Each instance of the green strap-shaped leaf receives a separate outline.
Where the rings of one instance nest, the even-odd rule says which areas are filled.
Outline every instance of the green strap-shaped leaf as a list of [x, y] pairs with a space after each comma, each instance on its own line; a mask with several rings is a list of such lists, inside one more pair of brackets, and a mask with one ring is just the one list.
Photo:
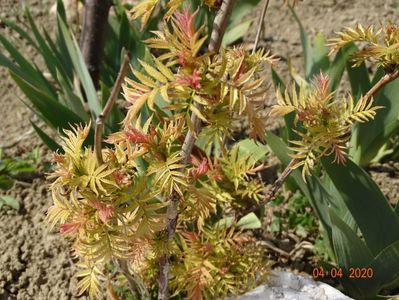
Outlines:
[[18, 74], [31, 84], [34, 85], [52, 95], [56, 96], [55, 90], [43, 75], [41, 71], [34, 64], [27, 61], [24, 57], [4, 36], [0, 35], [0, 42], [8, 52], [15, 61], [17, 63], [14, 63], [9, 60], [2, 54], [0, 58], [0, 64], [7, 66], [11, 70]]
[[40, 114], [40, 115], [49, 125], [55, 129], [68, 128], [70, 124], [83, 123], [83, 120], [73, 112], [66, 107], [55, 100], [51, 96], [36, 88], [19, 76], [11, 71], [10, 72], [11, 76], [14, 80], [31, 102], [35, 111]]
[[334, 208], [334, 212], [355, 232], [357, 232], [358, 228], [357, 224], [356, 223], [346, 205], [340, 193], [335, 186], [331, 180], [328, 176], [324, 176], [321, 180], [323, 186], [331, 197], [331, 202], [329, 203], [332, 208]]
[[62, 36], [66, 46], [73, 65], [75, 69], [83, 87], [88, 103], [90, 110], [94, 116], [92, 117], [97, 117], [101, 112], [101, 108], [96, 92], [94, 85], [89, 73], [78, 45], [74, 37], [69, 32], [63, 20], [58, 16], [58, 23]]
[[[364, 95], [371, 87], [370, 79], [366, 65], [363, 63], [357, 67], [353, 67], [353, 63], [350, 61], [346, 61], [346, 67], [348, 74], [349, 81], [351, 86], [352, 95], [355, 100], [359, 99], [361, 95]], [[359, 50], [355, 44], [351, 43], [345, 47], [350, 47], [348, 50], [351, 54]]]
[[389, 203], [373, 180], [369, 176], [366, 172], [350, 160], [347, 161], [346, 165], [340, 165], [332, 162], [332, 157], [322, 158], [322, 163], [328, 175], [341, 195], [346, 205], [350, 211], [364, 237], [366, 243], [373, 255], [377, 255], [386, 247], [399, 239], [399, 219], [393, 210]]
[[14, 22], [6, 19], [1, 21], [7, 26], [8, 27], [9, 27], [16, 32], [31, 45], [37, 50], [39, 50], [39, 48], [37, 45], [31, 37], [23, 28], [19, 26]]
[[3, 190], [8, 190], [12, 188], [14, 184], [14, 182], [9, 176], [5, 175], [0, 175], [0, 189]]
[[39, 31], [28, 9], [26, 9], [25, 13], [27, 17], [32, 33], [33, 33], [38, 44], [39, 45], [38, 50], [41, 53], [47, 67], [53, 77], [56, 77], [56, 67], [58, 64], [58, 62], [53, 52], [48, 45], [45, 40], [41, 33]]
[[360, 267], [364, 267], [372, 261], [373, 257], [371, 252], [366, 245], [354, 231], [330, 208], [328, 211], [329, 213], [332, 226], [333, 245], [335, 252], [340, 255], [337, 255], [337, 259], [339, 266], [348, 269], [355, 266]]
[[380, 289], [396, 290], [399, 286], [399, 240], [398, 240], [381, 251], [375, 258], [369, 266], [373, 271], [373, 278], [378, 282]]
[[232, 225], [234, 221], [234, 217], [226, 217], [219, 220], [219, 221], [215, 223], [214, 227], [217, 228], [228, 228]]
[[338, 267], [343, 269], [343, 276], [340, 280], [344, 287], [346, 292], [351, 296], [357, 299], [363, 299], [374, 296], [379, 292], [380, 288], [377, 281], [372, 278], [356, 278], [356, 280], [349, 278], [350, 273], [350, 268], [365, 268], [373, 259], [373, 255], [366, 245], [350, 227], [342, 220], [336, 214], [333, 209], [329, 209], [329, 212], [332, 225], [332, 229], [333, 247], [337, 257]]
[[10, 196], [0, 196], [0, 209], [3, 204], [4, 204], [11, 207], [16, 210], [19, 210], [20, 206], [19, 202], [14, 198]]
[[[334, 201], [321, 183], [318, 178], [312, 177], [307, 177], [309, 188], [302, 178], [300, 170], [296, 170], [292, 171], [290, 177], [294, 178], [296, 183], [302, 192], [308, 199], [320, 221], [326, 233], [325, 239], [331, 246], [331, 224], [328, 212], [328, 208]], [[268, 131], [265, 138], [272, 151], [280, 160], [283, 166], [287, 166], [291, 160], [289, 156], [287, 147], [281, 139]]]
[[[331, 64], [328, 74], [330, 78], [330, 90], [333, 91], [337, 90], [340, 84], [342, 77], [351, 55], [352, 54], [357, 50], [357, 47], [352, 43], [351, 43], [340, 49], [337, 53], [334, 59]], [[352, 85], [352, 83], [351, 74], [349, 74], [349, 77]]]
[[65, 8], [62, 0], [57, 0], [57, 7], [56, 5], [57, 11], [57, 16], [59, 16], [63, 21], [65, 24], [67, 21], [67, 20]]
[[304, 28], [301, 22], [294, 9], [290, 7], [292, 13], [294, 17], [294, 18], [298, 24], [300, 31], [300, 37], [302, 45], [303, 51], [304, 60], [305, 72], [306, 80], [307, 80], [311, 79], [312, 75], [313, 63], [313, 50], [312, 46], [311, 41]]
[[74, 94], [74, 93], [71, 87], [65, 79], [65, 77], [60, 73], [58, 69], [56, 71], [56, 75], [58, 79], [58, 81], [62, 90], [62, 95], [60, 92], [59, 97], [60, 99], [61, 97], [63, 101], [59, 101], [62, 103], [74, 112], [83, 120], [86, 122], [89, 122], [90, 116], [85, 110], [84, 107], [83, 100]]
[[[350, 152], [355, 162], [363, 166], [368, 164], [373, 158], [375, 158], [381, 148], [388, 142], [390, 137], [399, 129], [399, 80], [397, 79], [383, 87], [374, 97], [374, 105], [383, 106], [383, 108], [378, 111], [373, 121], [356, 125], [354, 129], [353, 136], [351, 142], [352, 146]], [[371, 86], [384, 74], [381, 68], [376, 73]]]
[[62, 147], [57, 143], [39, 127], [36, 125], [31, 121], [31, 124], [36, 132], [44, 143], [49, 147], [49, 149], [55, 152], [58, 151], [62, 151]]
[[312, 64], [311, 68], [310, 77], [311, 78], [315, 75], [319, 74], [321, 72], [326, 73], [330, 66], [329, 56], [328, 58], [329, 49], [326, 45], [326, 40], [323, 34], [319, 32], [316, 35], [313, 42], [312, 60]]
[[232, 44], [243, 37], [248, 31], [250, 27], [253, 23], [254, 19], [251, 19], [235, 25], [228, 29], [224, 35], [223, 38], [222, 43], [222, 47], [225, 47]]
[[[248, 0], [244, 1], [235, 1], [235, 5], [231, 14], [228, 25], [226, 29], [226, 33], [223, 38], [222, 46], [226, 46], [233, 43], [243, 36], [248, 30], [250, 23], [254, 20], [247, 20], [243, 21], [246, 16], [259, 4], [260, 0]], [[209, 9], [205, 8], [204, 12]]]
[[239, 153], [239, 155], [244, 157], [246, 156], [250, 158], [253, 163], [255, 163], [265, 158], [267, 153], [268, 153], [268, 149], [267, 146], [262, 144], [258, 142], [255, 142], [251, 139], [244, 139], [237, 143], [234, 147], [238, 147]]

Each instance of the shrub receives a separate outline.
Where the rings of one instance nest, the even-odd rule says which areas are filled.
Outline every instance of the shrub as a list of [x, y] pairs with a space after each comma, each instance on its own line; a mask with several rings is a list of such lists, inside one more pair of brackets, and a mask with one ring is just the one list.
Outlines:
[[[275, 57], [260, 49], [250, 53], [240, 46], [220, 49], [234, 1], [206, 1], [180, 9], [184, 1], [169, 1], [160, 14], [165, 21], [160, 31], [155, 31], [145, 42], [154, 54], [132, 67], [133, 77], [127, 76], [122, 90], [129, 107], [120, 130], [107, 135], [105, 148], [102, 141], [102, 129], [118, 94], [120, 85], [126, 73], [127, 59], [123, 63], [109, 100], [102, 109], [95, 108], [96, 123], [81, 124], [65, 131], [61, 146], [64, 152], [54, 155], [55, 167], [51, 188], [54, 204], [48, 211], [48, 220], [54, 226], [60, 224], [60, 233], [73, 239], [73, 248], [79, 260], [78, 287], [81, 293], [87, 290], [92, 298], [99, 294], [101, 276], [106, 263], [113, 259], [126, 277], [136, 297], [168, 299], [170, 294], [194, 299], [223, 297], [230, 293], [239, 294], [265, 280], [271, 266], [264, 260], [263, 249], [246, 230], [258, 227], [260, 223], [253, 211], [275, 196], [291, 172], [297, 185], [310, 200], [324, 227], [326, 239], [335, 255], [337, 265], [347, 271], [351, 265], [373, 268], [379, 278], [352, 283], [344, 278], [341, 282], [351, 294], [364, 298], [377, 295], [382, 288], [397, 287], [398, 266], [394, 264], [398, 251], [398, 216], [364, 171], [349, 159], [347, 152], [353, 124], [370, 121], [381, 108], [372, 101], [376, 92], [398, 77], [396, 53], [391, 44], [398, 34], [394, 27], [385, 29], [388, 41], [385, 46], [378, 44], [378, 38], [372, 30], [361, 27], [342, 33], [338, 39], [332, 41], [333, 49], [339, 49], [349, 42], [359, 40], [371, 43], [365, 52], [355, 52], [357, 62], [370, 58], [383, 68], [386, 74], [365, 93], [358, 97], [338, 97], [334, 92], [344, 68], [340, 64], [337, 79], [330, 80], [323, 72], [316, 76], [313, 68], [306, 67], [306, 81], [289, 92], [280, 85], [277, 89], [277, 103], [271, 111], [271, 115], [286, 116], [290, 150], [274, 135], [264, 132], [264, 119], [260, 114], [263, 104], [265, 78], [260, 76], [265, 67], [276, 63]], [[229, 145], [225, 141], [232, 138], [231, 122], [239, 115], [247, 115], [252, 139], [265, 140], [287, 167], [265, 195], [263, 183], [253, 175], [264, 167], [263, 162], [268, 151], [265, 145], [247, 140]], [[142, 18], [141, 29], [151, 26], [152, 15], [161, 1], [145, 0], [132, 9], [133, 18]], [[218, 11], [212, 31], [197, 22], [204, 8]], [[94, 147], [83, 145], [95, 126]], [[316, 175], [323, 173], [316, 169], [320, 160], [327, 175], [320, 181]], [[394, 229], [389, 234], [378, 236], [384, 226]], [[371, 196], [370, 207], [365, 207], [360, 199]], [[208, 10], [208, 19], [214, 19]], [[332, 197], [339, 205], [334, 207]]]

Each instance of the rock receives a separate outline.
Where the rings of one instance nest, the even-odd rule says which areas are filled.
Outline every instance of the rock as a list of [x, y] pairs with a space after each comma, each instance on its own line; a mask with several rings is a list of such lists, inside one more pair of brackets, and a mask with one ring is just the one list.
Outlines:
[[349, 300], [353, 299], [345, 295], [336, 289], [329, 285], [321, 282], [316, 282], [311, 278], [285, 271], [278, 270], [274, 270], [272, 274], [270, 275], [268, 284], [260, 286], [253, 290], [243, 295], [236, 297], [230, 297], [225, 300]]

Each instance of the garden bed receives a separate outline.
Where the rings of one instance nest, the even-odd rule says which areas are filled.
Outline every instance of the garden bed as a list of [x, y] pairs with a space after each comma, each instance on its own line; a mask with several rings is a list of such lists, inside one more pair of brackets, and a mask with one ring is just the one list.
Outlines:
[[[0, 68], [0, 80], [2, 88], [0, 92], [0, 148], [4, 149], [5, 157], [23, 156], [36, 148], [40, 148], [41, 166], [38, 171], [42, 175], [16, 184], [9, 194], [20, 201], [20, 207], [18, 211], [3, 207], [0, 211], [0, 299], [74, 299], [76, 294], [72, 277], [74, 269], [68, 243], [58, 235], [50, 232], [48, 224], [44, 221], [45, 213], [51, 202], [44, 176], [44, 166], [51, 154], [42, 144], [31, 128], [29, 120], [33, 115], [19, 100], [22, 95], [10, 78], [6, 69]], [[303, 5], [299, 4], [297, 11], [305, 27], [306, 31], [313, 34], [317, 31], [321, 31], [328, 37], [340, 26], [352, 26], [359, 22], [366, 24], [375, 23], [396, 17], [396, 1], [375, 0], [366, 2], [361, 0], [351, 1], [330, 0], [310, 1], [305, 0]], [[289, 11], [276, 1], [272, 1], [265, 21], [266, 31], [265, 38], [260, 44], [281, 55], [283, 59], [291, 57], [295, 66], [301, 71], [302, 65], [302, 52], [297, 25]], [[277, 265], [310, 273], [316, 262], [312, 245], [317, 237], [315, 232], [301, 237], [296, 231], [282, 232], [278, 236], [260, 231], [258, 237], [268, 243], [270, 257], [278, 261]], [[370, 173], [393, 204], [398, 198], [398, 167], [392, 163], [374, 166], [370, 169]], [[49, 13], [51, 1], [26, 0], [36, 21], [43, 26], [50, 28], [55, 20]], [[6, 0], [0, 4], [0, 18], [18, 18], [23, 21], [19, 0], [10, 1]], [[251, 32], [245, 42], [249, 44], [254, 40], [254, 32]], [[33, 56], [32, 49], [26, 48], [26, 56]], [[0, 25], [0, 30], [10, 35], [12, 34]], [[283, 63], [279, 69], [286, 69]], [[283, 72], [284, 78], [289, 74]], [[284, 205], [281, 210], [287, 209]]]

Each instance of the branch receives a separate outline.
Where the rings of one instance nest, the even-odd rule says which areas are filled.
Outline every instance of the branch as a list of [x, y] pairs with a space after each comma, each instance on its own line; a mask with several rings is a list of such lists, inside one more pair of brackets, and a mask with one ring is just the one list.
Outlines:
[[266, 195], [264, 202], [268, 201], [274, 198], [277, 192], [281, 187], [285, 181], [291, 173], [293, 171], [292, 167], [299, 162], [298, 161], [297, 159], [292, 159], [283, 171], [278, 178], [273, 184], [271, 188]]
[[130, 61], [130, 57], [129, 53], [125, 54], [125, 55], [122, 63], [116, 80], [110, 95], [102, 112], [97, 118], [96, 122], [95, 133], [95, 137], [94, 146], [98, 165], [103, 165], [102, 148], [102, 136], [103, 128], [105, 121], [109, 114], [113, 106], [120, 91], [122, 83], [126, 75], [128, 66]]
[[267, 10], [270, 1], [266, 0], [264, 6], [263, 5], [261, 16], [259, 20], [256, 36], [253, 47], [252, 52], [252, 54], [254, 54], [258, 45], [260, 38], [262, 32], [264, 27], [264, 20]]
[[386, 85], [394, 80], [399, 77], [399, 70], [396, 70], [385, 74], [366, 94], [362, 97], [367, 101], [368, 101]]
[[84, 60], [87, 66], [96, 89], [98, 89], [99, 85], [100, 69], [105, 41], [106, 28], [109, 12], [113, 2], [112, 0], [85, 0], [84, 19], [80, 42], [80, 46]]
[[299, 161], [296, 159], [292, 159], [283, 171], [278, 178], [273, 184], [271, 188], [266, 194], [263, 200], [257, 203], [256, 205], [242, 213], [244, 215], [255, 211], [265, 204], [269, 201], [275, 198], [276, 194], [293, 170], [292, 167]]
[[210, 45], [209, 43], [208, 50], [211, 52], [219, 52], [219, 51], [230, 15], [233, 9], [235, 2], [235, 0], [224, 0], [218, 13], [218, 14], [215, 19], [211, 36]]
[[[235, 0], [224, 0], [217, 16], [216, 16], [211, 37], [210, 43], [208, 47], [208, 52], [217, 53], [219, 51], [228, 21], [229, 17], [234, 6]], [[194, 146], [196, 139], [202, 128], [201, 120], [194, 114], [192, 114], [191, 121], [194, 127], [194, 131], [189, 130], [182, 146], [182, 163], [186, 165], [189, 161], [190, 155]], [[158, 280], [158, 300], [165, 300], [169, 299], [168, 283], [169, 279], [169, 255], [167, 254], [161, 256], [159, 263], [160, 268]], [[167, 208], [167, 224], [166, 233], [168, 242], [172, 241], [174, 237], [178, 218], [178, 212], [179, 196], [175, 193], [173, 193], [169, 204]], [[200, 105], [198, 109], [203, 109]], [[184, 169], [179, 171], [183, 173]]]

